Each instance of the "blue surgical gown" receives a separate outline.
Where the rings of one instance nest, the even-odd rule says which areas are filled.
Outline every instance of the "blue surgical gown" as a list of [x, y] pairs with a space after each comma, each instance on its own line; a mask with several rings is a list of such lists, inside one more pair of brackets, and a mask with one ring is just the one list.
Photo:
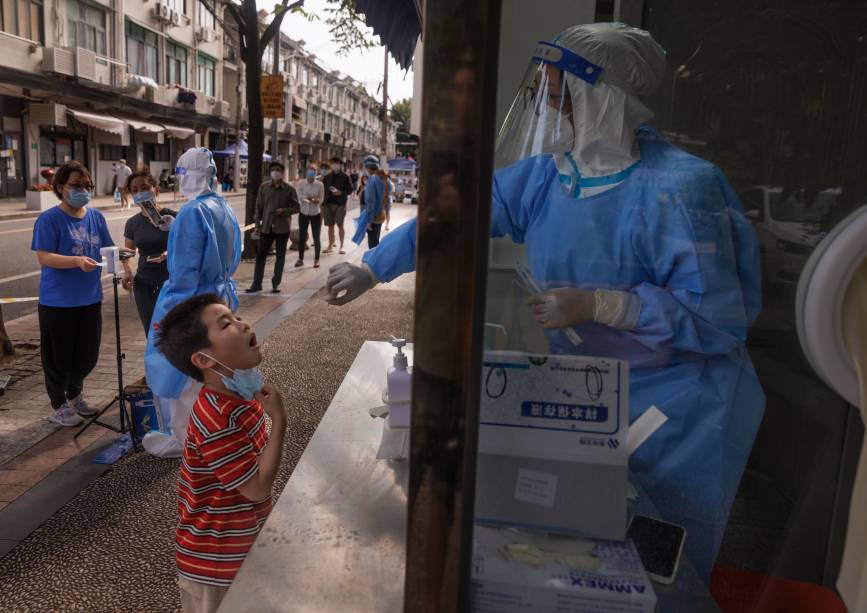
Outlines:
[[[167, 264], [169, 275], [159, 294], [152, 319], [155, 325], [176, 305], [193, 296], [209, 293], [213, 293], [224, 299], [229, 307], [236, 310], [238, 302], [235, 284], [231, 277], [239, 265], [241, 254], [241, 233], [234, 213], [223, 198], [211, 192], [183, 205], [169, 232]], [[178, 398], [189, 378], [174, 368], [154, 346], [154, 326], [151, 327], [145, 354], [145, 368], [148, 385], [156, 395], [165, 398]]]
[[365, 236], [368, 223], [372, 224], [378, 215], [382, 212], [385, 198], [385, 193], [388, 188], [384, 179], [375, 173], [369, 176], [364, 189], [364, 205], [360, 212], [360, 216], [356, 220], [356, 229], [352, 239], [356, 244], [361, 244]]
[[[547, 332], [552, 352], [626, 359], [630, 364], [630, 417], [633, 421], [654, 404], [670, 419], [629, 458], [631, 471], [664, 519], [687, 527], [686, 554], [707, 581], [721, 542], [729, 511], [764, 411], [765, 398], [745, 346], [747, 331], [761, 309], [760, 255], [758, 242], [734, 192], [716, 167], [673, 146], [648, 127], [638, 131], [641, 162], [628, 179], [604, 193], [582, 199], [571, 198], [562, 191], [553, 157], [535, 156], [494, 173], [491, 234], [526, 244], [531, 273], [548, 289], [560, 287], [605, 288], [632, 292], [642, 300], [639, 321], [633, 330], [619, 330], [592, 322], [575, 328], [584, 342], [575, 348], [560, 331]], [[363, 258], [379, 280], [386, 281], [415, 268], [415, 222], [401, 225]]]

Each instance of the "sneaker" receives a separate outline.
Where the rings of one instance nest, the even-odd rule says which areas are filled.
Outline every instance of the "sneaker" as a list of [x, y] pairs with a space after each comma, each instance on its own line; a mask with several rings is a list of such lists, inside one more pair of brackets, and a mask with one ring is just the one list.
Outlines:
[[294, 266], [297, 268], [298, 267], [302, 267], [304, 264], [303, 260], [299, 259], [300, 260], [297, 260]]
[[68, 401], [47, 418], [49, 421], [65, 427], [72, 427], [80, 425], [85, 420], [78, 414]]
[[245, 289], [243, 293], [253, 295], [255, 294], [259, 294], [261, 292], [261, 288], [250, 287], [250, 288]]
[[74, 399], [68, 401], [68, 402], [78, 414], [83, 417], [91, 417], [97, 414], [97, 411], [90, 406], [84, 399], [83, 394], [79, 394], [79, 396]]

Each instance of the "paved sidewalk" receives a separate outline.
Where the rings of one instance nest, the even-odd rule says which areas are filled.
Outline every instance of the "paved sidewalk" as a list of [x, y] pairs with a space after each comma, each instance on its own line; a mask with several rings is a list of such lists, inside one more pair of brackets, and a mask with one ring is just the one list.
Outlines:
[[[36, 217], [43, 211], [28, 210], [26, 206], [26, 198], [14, 198], [12, 199], [0, 199], [0, 220], [9, 220]], [[113, 196], [99, 196], [92, 199], [89, 206], [103, 211], [122, 209], [120, 203], [115, 202]], [[180, 206], [185, 200], [181, 194], [169, 192], [158, 195], [158, 203], [176, 208]], [[237, 192], [228, 192], [222, 195], [228, 198], [233, 197], [242, 197], [246, 196], [246, 190], [242, 189]]]
[[[17, 348], [18, 355], [14, 359], [0, 362], [0, 370], [13, 375], [13, 381], [0, 400], [0, 556], [12, 548], [79, 491], [110, 467], [91, 464], [89, 460], [118, 435], [93, 425], [77, 442], [72, 437], [78, 428], [62, 428], [45, 420], [51, 408], [45, 390], [40, 360], [38, 321], [35, 313], [7, 322], [7, 329]], [[304, 268], [294, 268], [295, 257], [293, 251], [288, 253], [281, 294], [244, 295], [243, 290], [251, 283], [253, 263], [243, 261], [235, 276], [240, 295], [239, 313], [256, 328], [258, 337], [264, 340], [281, 320], [298, 309], [324, 285], [328, 268], [341, 261], [359, 261], [366, 247], [348, 243], [346, 255], [333, 254], [322, 256], [322, 268], [314, 269], [309, 261]], [[99, 362], [85, 383], [85, 394], [93, 406], [101, 407], [113, 399], [117, 391], [114, 312], [111, 280], [104, 282], [103, 331]], [[124, 382], [129, 384], [143, 375], [145, 336], [134, 303], [126, 292], [121, 289], [120, 302], [122, 349], [126, 356], [124, 364]], [[392, 212], [392, 228], [415, 216], [416, 206], [396, 204]], [[270, 274], [273, 258], [269, 258], [266, 275]], [[323, 228], [323, 246], [327, 245], [327, 234]]]

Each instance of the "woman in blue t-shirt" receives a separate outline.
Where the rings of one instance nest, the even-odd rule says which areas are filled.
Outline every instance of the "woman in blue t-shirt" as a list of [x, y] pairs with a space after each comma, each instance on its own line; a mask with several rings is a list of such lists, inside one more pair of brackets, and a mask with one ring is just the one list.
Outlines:
[[93, 416], [95, 412], [85, 401], [82, 394], [84, 380], [97, 363], [101, 338], [101, 310], [102, 296], [100, 260], [100, 248], [114, 245], [103, 216], [99, 211], [87, 208], [93, 187], [91, 175], [84, 165], [74, 160], [60, 167], [54, 178], [54, 194], [62, 200], [59, 205], [42, 213], [35, 223], [31, 249], [35, 251], [41, 267], [38, 314], [40, 327], [41, 355], [46, 388], [54, 411], [49, 420], [63, 426], [74, 426], [82, 423], [82, 416]]

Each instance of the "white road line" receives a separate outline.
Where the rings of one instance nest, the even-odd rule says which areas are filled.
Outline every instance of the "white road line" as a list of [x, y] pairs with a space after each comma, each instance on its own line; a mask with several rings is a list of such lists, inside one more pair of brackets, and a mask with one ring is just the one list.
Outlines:
[[1, 279], [0, 280], [0, 284], [2, 284], [40, 275], [42, 271], [38, 271], [27, 273], [17, 275]]
[[[18, 229], [0, 231], [0, 235], [17, 233], [24, 232], [33, 232], [33, 224], [29, 225], [31, 226]], [[116, 220], [120, 220], [129, 218], [133, 214], [138, 213], [138, 211], [132, 212], [125, 215], [110, 217], [106, 217], [107, 222]], [[18, 221], [28, 221], [26, 220], [15, 220]]]

